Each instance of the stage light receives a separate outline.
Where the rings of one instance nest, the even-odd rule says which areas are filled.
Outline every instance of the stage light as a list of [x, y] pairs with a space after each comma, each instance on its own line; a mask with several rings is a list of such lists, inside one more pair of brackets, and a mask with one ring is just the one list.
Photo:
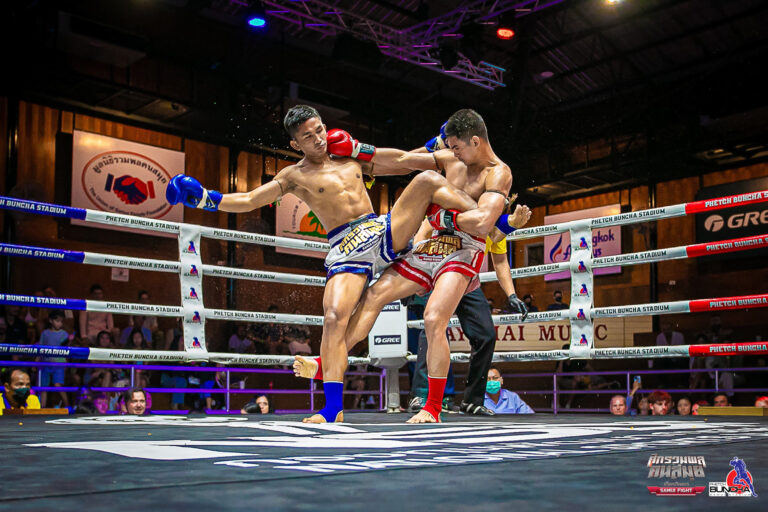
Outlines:
[[515, 31], [516, 26], [515, 11], [511, 11], [501, 15], [497, 19], [497, 24], [496, 35], [498, 39], [505, 40], [510, 40], [515, 36], [516, 30]]
[[499, 27], [496, 32], [497, 38], [504, 40], [509, 40], [513, 38], [515, 34], [514, 30], [510, 28], [503, 27]]
[[246, 19], [249, 26], [260, 29], [266, 27], [267, 23], [266, 15], [264, 9], [261, 4], [261, 2], [255, 2], [252, 7], [249, 8], [246, 15]]

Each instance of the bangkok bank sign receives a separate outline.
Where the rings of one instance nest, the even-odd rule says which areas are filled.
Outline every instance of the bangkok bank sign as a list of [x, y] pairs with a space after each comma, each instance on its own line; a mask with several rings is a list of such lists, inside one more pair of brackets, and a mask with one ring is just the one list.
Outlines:
[[73, 137], [72, 205], [114, 213], [181, 222], [183, 209], [178, 205], [173, 207], [165, 200], [165, 189], [172, 176], [184, 170], [184, 153], [75, 130]]
[[[621, 254], [621, 226], [607, 226], [592, 230], [592, 244], [593, 258]], [[570, 235], [568, 232], [544, 237], [544, 263], [549, 264], [569, 261], [571, 252]], [[545, 216], [545, 224], [556, 224], [581, 219], [615, 215], [622, 212], [619, 204]], [[597, 268], [592, 271], [596, 275], [613, 274], [622, 272], [620, 266]], [[545, 281], [569, 278], [570, 273], [566, 271], [545, 275]]]

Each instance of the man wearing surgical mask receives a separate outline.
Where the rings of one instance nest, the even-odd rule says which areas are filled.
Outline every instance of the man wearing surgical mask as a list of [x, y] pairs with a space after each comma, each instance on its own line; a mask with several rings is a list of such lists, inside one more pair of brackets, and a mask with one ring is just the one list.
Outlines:
[[517, 393], [501, 388], [503, 384], [503, 379], [498, 369], [492, 367], [488, 372], [488, 376], [486, 384], [486, 391], [484, 405], [485, 407], [496, 414], [533, 414], [534, 410], [523, 401]]
[[22, 408], [29, 409], [40, 409], [41, 407], [38, 397], [30, 394], [30, 379], [29, 375], [26, 371], [19, 369], [4, 369], [0, 375], [4, 387], [0, 404], [0, 415], [2, 415], [4, 410], [13, 408], [16, 409]]

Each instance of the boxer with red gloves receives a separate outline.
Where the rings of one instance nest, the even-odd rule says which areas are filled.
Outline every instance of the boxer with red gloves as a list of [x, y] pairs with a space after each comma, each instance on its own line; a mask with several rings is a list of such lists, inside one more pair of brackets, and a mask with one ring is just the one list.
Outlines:
[[[335, 132], [327, 151], [338, 156], [364, 158], [372, 163], [378, 171], [402, 167], [439, 170], [452, 183], [478, 201], [478, 208], [464, 212], [444, 206], [429, 206], [428, 218], [416, 238], [417, 243], [412, 251], [389, 267], [374, 285], [368, 287], [346, 330], [346, 345], [349, 350], [360, 340], [365, 339], [381, 309], [390, 302], [419, 292], [432, 291], [425, 312], [425, 328], [428, 340], [429, 395], [425, 407], [408, 422], [415, 423], [440, 421], [440, 407], [450, 360], [450, 351], [445, 333], [450, 318], [465, 293], [471, 290], [484, 258], [487, 236], [493, 231], [494, 241], [503, 239], [504, 233], [493, 228], [497, 222], [503, 227], [522, 227], [530, 217], [530, 209], [519, 205], [512, 216], [498, 220], [505, 208], [512, 181], [511, 171], [494, 153], [490, 146], [485, 125], [480, 115], [471, 110], [460, 110], [453, 115], [441, 130], [441, 134], [428, 142], [426, 149], [437, 149], [446, 144], [449, 148], [432, 152], [409, 152], [385, 148], [366, 148], [344, 131]], [[317, 371], [317, 360], [298, 356], [293, 368], [297, 375], [311, 377]], [[432, 227], [441, 232], [431, 238]]]
[[[190, 207], [231, 212], [247, 212], [274, 202], [289, 192], [307, 203], [327, 230], [331, 248], [326, 258], [327, 279], [323, 299], [324, 316], [321, 349], [324, 381], [325, 407], [304, 421], [314, 423], [343, 421], [342, 398], [344, 373], [347, 366], [347, 353], [344, 341], [346, 327], [371, 277], [387, 266], [410, 247], [410, 240], [418, 229], [428, 206], [432, 203], [462, 211], [476, 207], [476, 202], [449, 184], [445, 178], [432, 172], [418, 174], [412, 179], [388, 214], [376, 216], [362, 178], [364, 174], [374, 174], [372, 166], [367, 163], [375, 153], [374, 149], [342, 134], [336, 135], [330, 141], [318, 112], [313, 107], [298, 105], [291, 108], [285, 116], [284, 125], [291, 138], [290, 147], [304, 155], [300, 161], [281, 170], [274, 179], [249, 192], [224, 194], [206, 189], [190, 176], [178, 175], [172, 179], [165, 194], [171, 204], [182, 203]], [[406, 174], [413, 171], [403, 165], [393, 165], [375, 173]], [[331, 144], [342, 155], [356, 158], [331, 158], [327, 150]]]

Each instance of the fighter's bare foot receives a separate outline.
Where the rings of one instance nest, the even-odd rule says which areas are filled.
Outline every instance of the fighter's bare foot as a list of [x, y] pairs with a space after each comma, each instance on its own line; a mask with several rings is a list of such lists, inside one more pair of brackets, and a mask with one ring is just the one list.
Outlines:
[[437, 419], [430, 413], [422, 409], [422, 410], [409, 419], [406, 423], [412, 424], [431, 423], [439, 423], [439, 414]]
[[[311, 416], [302, 420], [303, 423], [311, 423], [318, 424], [327, 422], [325, 418], [320, 414], [315, 414]], [[340, 423], [344, 421], [343, 411], [339, 411], [334, 422]]]
[[310, 358], [298, 355], [296, 355], [293, 365], [293, 369], [295, 376], [311, 379], [314, 379], [318, 372], [319, 366], [314, 358]]

